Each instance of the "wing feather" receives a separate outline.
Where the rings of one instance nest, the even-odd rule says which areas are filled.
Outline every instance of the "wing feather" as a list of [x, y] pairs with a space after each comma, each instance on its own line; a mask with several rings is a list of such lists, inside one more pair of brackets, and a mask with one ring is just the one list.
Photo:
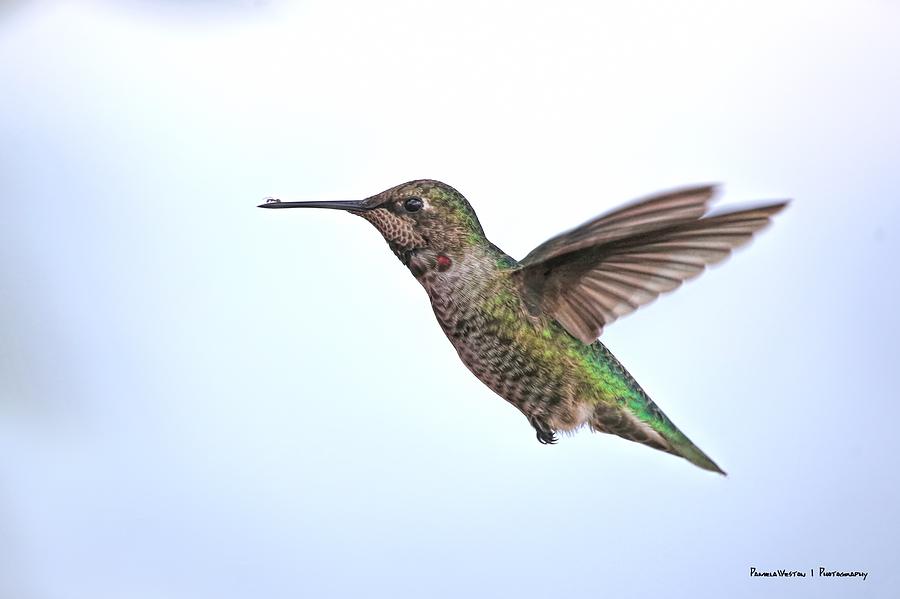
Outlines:
[[704, 185], [684, 189], [643, 199], [593, 219], [569, 231], [552, 238], [534, 249], [522, 262], [529, 262], [548, 259], [557, 255], [635, 235], [644, 232], [698, 219], [706, 213], [716, 187], [711, 185]]
[[736, 248], [748, 242], [754, 234], [770, 223], [772, 216], [784, 208], [786, 201], [743, 210], [705, 216], [714, 187], [704, 186], [653, 197], [610, 213], [554, 238], [537, 247], [522, 262], [517, 274], [529, 304], [552, 316], [574, 336], [589, 344], [600, 335], [604, 326], [652, 301], [661, 294], [678, 288], [683, 282], [699, 275], [708, 266], [724, 260]]

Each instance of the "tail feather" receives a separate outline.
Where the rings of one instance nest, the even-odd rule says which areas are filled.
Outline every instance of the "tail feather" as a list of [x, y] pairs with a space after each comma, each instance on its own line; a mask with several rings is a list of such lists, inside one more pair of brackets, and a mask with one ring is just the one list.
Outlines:
[[719, 466], [683, 434], [652, 400], [609, 350], [601, 342], [597, 341], [589, 347], [593, 351], [591, 364], [599, 373], [598, 377], [601, 384], [596, 387], [601, 391], [595, 397], [593, 410], [589, 419], [590, 429], [616, 435], [683, 458], [703, 469], [727, 475]]
[[723, 470], [708, 456], [679, 431], [680, 440], [676, 442], [669, 441], [669, 447], [665, 450], [681, 457], [701, 468], [727, 476], [727, 473]]
[[621, 397], [613, 404], [602, 402], [595, 404], [589, 423], [592, 430], [613, 434], [683, 458], [703, 469], [727, 475], [720, 467], [675, 426], [672, 422], [632, 379], [631, 397]]
[[590, 424], [593, 430], [616, 435], [631, 441], [640, 443], [682, 458], [703, 469], [727, 475], [718, 465], [683, 434], [648, 397], [644, 396], [645, 408], [639, 411], [632, 411], [627, 404], [614, 407], [599, 403], [595, 408]]

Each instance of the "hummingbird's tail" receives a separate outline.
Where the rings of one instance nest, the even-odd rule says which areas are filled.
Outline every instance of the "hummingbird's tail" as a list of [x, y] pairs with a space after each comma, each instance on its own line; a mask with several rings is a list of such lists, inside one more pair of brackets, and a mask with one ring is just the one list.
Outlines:
[[678, 435], [681, 439], [673, 440], [669, 440], [669, 447], [664, 449], [666, 451], [684, 458], [699, 467], [711, 471], [724, 475], [728, 475], [718, 465], [684, 435], [678, 430]]
[[603, 403], [596, 404], [590, 422], [590, 427], [594, 430], [614, 434], [629, 440], [640, 443], [685, 459], [698, 467], [725, 475], [726, 474], [720, 467], [681, 432], [642, 390], [635, 384], [640, 394], [620, 401], [614, 406]]
[[592, 429], [617, 435], [632, 441], [638, 442], [683, 458], [701, 468], [725, 475], [724, 471], [686, 436], [675, 425], [652, 400], [615, 357], [600, 341], [591, 345], [593, 364], [605, 378], [601, 382], [605, 383], [600, 389], [615, 389], [615, 394], [601, 393], [595, 402], [588, 422]]

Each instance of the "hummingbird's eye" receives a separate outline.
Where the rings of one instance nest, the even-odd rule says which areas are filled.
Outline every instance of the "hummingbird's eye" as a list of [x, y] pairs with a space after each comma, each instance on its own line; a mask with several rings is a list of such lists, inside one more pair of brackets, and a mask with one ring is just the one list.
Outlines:
[[415, 197], [411, 197], [406, 200], [404, 204], [404, 208], [409, 212], [415, 212], [421, 209], [424, 204], [421, 198]]

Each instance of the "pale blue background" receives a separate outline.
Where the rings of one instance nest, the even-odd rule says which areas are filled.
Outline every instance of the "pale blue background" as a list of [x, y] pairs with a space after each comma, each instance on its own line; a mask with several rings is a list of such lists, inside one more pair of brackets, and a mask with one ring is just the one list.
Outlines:
[[[794, 2], [419, 3], [389, 0], [366, 3], [6, 2], [0, 9], [0, 593], [2, 599], [390, 597], [888, 597], [900, 586], [896, 295], [900, 167], [900, 4], [886, 1]], [[264, 194], [293, 199], [356, 199], [420, 176], [443, 179], [468, 195], [493, 241], [517, 257], [554, 233], [639, 195], [694, 182], [723, 181], [725, 205], [785, 196], [796, 200], [771, 230], [721, 268], [608, 329], [603, 339], [676, 423], [731, 474], [720, 478], [673, 457], [611, 437], [581, 433], [551, 448], [539, 445], [524, 418], [468, 374], [439, 330], [422, 291], [368, 224], [339, 212], [270, 212], [254, 208]], [[808, 568], [869, 570], [869, 579], [750, 580], [748, 569]]]

